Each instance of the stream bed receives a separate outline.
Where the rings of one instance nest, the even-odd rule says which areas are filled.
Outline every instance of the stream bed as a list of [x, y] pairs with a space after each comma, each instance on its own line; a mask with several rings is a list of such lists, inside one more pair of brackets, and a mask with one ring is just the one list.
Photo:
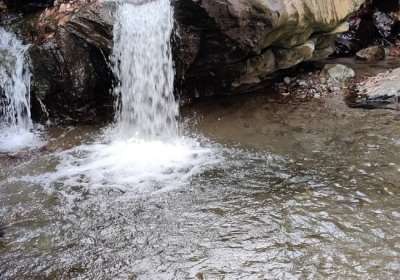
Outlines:
[[[281, 105], [271, 97], [260, 95], [207, 100], [184, 110], [184, 119], [194, 135], [204, 135], [197, 142], [213, 151], [210, 162], [183, 180], [177, 186], [170, 180], [146, 190], [136, 188], [100, 187], [93, 188], [83, 175], [72, 182], [61, 177], [51, 181], [41, 175], [56, 172], [64, 151], [91, 141], [101, 127], [56, 128], [48, 131], [48, 148], [34, 153], [0, 157], [0, 213], [3, 236], [0, 240], [0, 279], [397, 279], [400, 269], [400, 130], [398, 112], [386, 110], [363, 111], [347, 108], [341, 96], [331, 96], [306, 102], [291, 102]], [[182, 167], [182, 177], [191, 170]]]

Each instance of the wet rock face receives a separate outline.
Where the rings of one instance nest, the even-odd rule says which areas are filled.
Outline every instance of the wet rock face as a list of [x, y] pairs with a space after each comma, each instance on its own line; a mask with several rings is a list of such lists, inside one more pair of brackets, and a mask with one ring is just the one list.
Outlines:
[[375, 44], [384, 45], [397, 39], [400, 29], [400, 2], [397, 0], [384, 0], [386, 1], [376, 0], [373, 1], [369, 0], [363, 6], [350, 20], [350, 30], [339, 37], [336, 44], [337, 46], [337, 53], [340, 55], [352, 55], [362, 49]]
[[60, 6], [47, 10], [41, 14], [33, 30], [38, 34], [30, 34], [34, 39], [30, 53], [32, 68], [32, 100], [33, 108], [32, 112], [35, 119], [44, 121], [48, 119], [70, 122], [89, 122], [107, 119], [111, 116], [112, 98], [110, 92], [113, 83], [113, 79], [108, 60], [112, 45], [112, 23], [109, 18], [109, 14], [103, 14], [105, 9], [95, 5], [89, 9], [85, 7], [76, 11], [76, 6], [67, 6], [61, 4]]
[[[364, 0], [321, 0], [264, 1], [256, 0], [177, 0], [173, 3], [175, 14], [177, 35], [173, 39], [174, 54], [177, 72], [176, 86], [184, 101], [201, 96], [249, 92], [261, 89], [263, 85], [276, 71], [289, 68], [304, 61], [317, 60], [326, 57], [334, 51], [333, 43], [337, 34], [347, 30], [346, 18], [360, 7]], [[112, 49], [113, 4], [101, 1], [77, 0], [58, 4], [53, 8], [45, 10], [37, 20], [32, 42], [33, 78], [33, 94], [37, 110], [41, 112], [40, 116], [48, 114], [52, 118], [56, 117], [80, 120], [88, 115], [90, 120], [103, 111], [98, 105], [104, 101], [111, 108], [110, 88], [113, 83], [107, 59]]]
[[108, 114], [107, 105], [111, 103], [108, 89], [111, 88], [112, 79], [111, 74], [104, 63], [104, 58], [100, 50], [90, 45], [67, 31], [62, 29], [49, 41], [41, 45], [31, 48], [30, 53], [32, 64], [32, 72], [33, 76], [32, 87], [32, 98], [34, 117], [40, 120], [44, 120], [48, 118], [63, 121], [73, 122], [77, 121], [82, 122], [87, 122], [103, 119]]

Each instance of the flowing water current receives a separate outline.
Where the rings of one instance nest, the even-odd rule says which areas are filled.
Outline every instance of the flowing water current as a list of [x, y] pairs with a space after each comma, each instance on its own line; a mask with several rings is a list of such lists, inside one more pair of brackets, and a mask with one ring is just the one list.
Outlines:
[[47, 150], [0, 157], [0, 279], [343, 279], [397, 279], [400, 271], [400, 129], [397, 115], [389, 111], [359, 111], [347, 108], [339, 96], [305, 103], [278, 104], [272, 95], [216, 99], [205, 101], [184, 110], [178, 122], [178, 108], [173, 95], [173, 65], [169, 43], [173, 25], [170, 3], [166, 0], [158, 0], [140, 4], [122, 3], [118, 5], [113, 57], [114, 71], [119, 80], [115, 90], [117, 115], [114, 124], [105, 128], [93, 127], [49, 128]]

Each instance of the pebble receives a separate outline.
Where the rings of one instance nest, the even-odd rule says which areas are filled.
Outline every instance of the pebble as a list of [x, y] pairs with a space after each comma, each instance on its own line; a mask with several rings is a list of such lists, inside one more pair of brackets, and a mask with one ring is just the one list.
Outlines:
[[298, 80], [298, 85], [301, 86], [307, 86], [307, 83], [303, 80], [299, 81]]

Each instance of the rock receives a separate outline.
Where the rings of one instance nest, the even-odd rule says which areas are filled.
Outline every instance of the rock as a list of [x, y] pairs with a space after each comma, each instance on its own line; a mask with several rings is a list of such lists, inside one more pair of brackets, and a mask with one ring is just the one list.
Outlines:
[[187, 69], [183, 86], [183, 92], [185, 96], [189, 96], [196, 92], [201, 96], [223, 93], [238, 93], [256, 90], [262, 86], [262, 82], [271, 77], [273, 73], [279, 70], [289, 68], [304, 61], [325, 58], [334, 51], [333, 45], [337, 32], [347, 31], [347, 25], [342, 25], [347, 17], [358, 9], [364, 1], [313, 1], [309, 0], [293, 1], [243, 1], [225, 0], [220, 1], [208, 0], [198, 1], [191, 0], [187, 1], [177, 1], [175, 5], [175, 14], [182, 31], [180, 35], [184, 38], [194, 38], [195, 40], [187, 39], [185, 43], [181, 45], [181, 49], [190, 49], [194, 52], [188, 57], [197, 57], [189, 66], [184, 59], [177, 59], [184, 62], [180, 69]]
[[329, 64], [325, 65], [322, 71], [322, 75], [326, 77], [329, 83], [340, 84], [344, 83], [350, 79], [355, 77], [355, 71], [349, 67], [346, 66], [341, 64]]
[[306, 81], [304, 80], [300, 80], [296, 83], [300, 86], [305, 87], [308, 85]]
[[364, 60], [370, 62], [374, 62], [379, 61], [385, 59], [386, 54], [384, 48], [379, 46], [372, 46], [359, 51], [356, 53], [356, 57], [361, 60]]
[[384, 38], [389, 38], [392, 34], [396, 22], [395, 20], [391, 15], [378, 11], [373, 14], [373, 17], [374, 23], [380, 35]]
[[113, 76], [109, 66], [108, 58], [112, 47], [112, 19], [109, 6], [113, 7], [112, 3], [101, 5], [94, 5], [89, 9], [82, 8], [77, 12], [73, 11], [76, 7], [66, 3], [43, 12], [37, 20], [36, 26], [30, 28], [38, 34], [28, 33], [27, 37], [35, 37], [30, 50], [32, 78], [32, 114], [34, 119], [44, 121], [48, 118], [55, 120], [71, 122], [85, 122], [96, 121], [109, 118], [113, 101], [110, 92], [113, 82]]
[[69, 121], [70, 122], [85, 122], [99, 120], [106, 110], [108, 104], [112, 102], [109, 92], [112, 84], [112, 75], [105, 64], [103, 55], [99, 49], [92, 46], [62, 28], [48, 42], [31, 48], [30, 53], [32, 64], [32, 91], [33, 117], [37, 119], [42, 119], [48, 117], [52, 119]]
[[7, 8], [6, 4], [4, 3], [5, 2], [0, 0], [0, 12], [5, 12]]
[[400, 108], [399, 101], [400, 103], [400, 68], [398, 68], [393, 70], [383, 73], [377, 75], [369, 78], [357, 85], [355, 94], [351, 96], [350, 95], [349, 104], [352, 107], [356, 107], [370, 109], [380, 108], [387, 109], [392, 109], [399, 110]]
[[[173, 50], [177, 73], [176, 78], [177, 91], [181, 94], [181, 100], [189, 100], [197, 97], [228, 93], [233, 94], [255, 91], [263, 88], [266, 81], [277, 71], [289, 68], [305, 61], [323, 59], [334, 51], [332, 44], [338, 33], [347, 30], [346, 19], [350, 14], [357, 10], [364, 0], [288, 0], [282, 1], [234, 0], [187, 0], [173, 2], [178, 35], [173, 40]], [[34, 22], [33, 32], [25, 32], [32, 43], [33, 81], [33, 100], [37, 100], [34, 112], [45, 106], [51, 118], [71, 119], [76, 121], [94, 119], [106, 108], [112, 107], [112, 99], [109, 93], [112, 81], [107, 59], [112, 47], [114, 5], [108, 1], [92, 0], [79, 0], [75, 1], [56, 1], [55, 6], [42, 12]]]
[[375, 44], [384, 45], [388, 43], [397, 40], [397, 34], [399, 33], [400, 21], [399, 12], [400, 14], [400, 2], [397, 0], [368, 0], [357, 13], [352, 16], [349, 21], [349, 31], [342, 34], [336, 41], [336, 53], [339, 55], [354, 55], [357, 51]]
[[400, 96], [400, 68], [396, 68], [396, 69], [380, 74], [374, 77], [369, 78], [363, 82], [358, 86], [358, 93], [366, 95], [370, 97], [389, 96]]

